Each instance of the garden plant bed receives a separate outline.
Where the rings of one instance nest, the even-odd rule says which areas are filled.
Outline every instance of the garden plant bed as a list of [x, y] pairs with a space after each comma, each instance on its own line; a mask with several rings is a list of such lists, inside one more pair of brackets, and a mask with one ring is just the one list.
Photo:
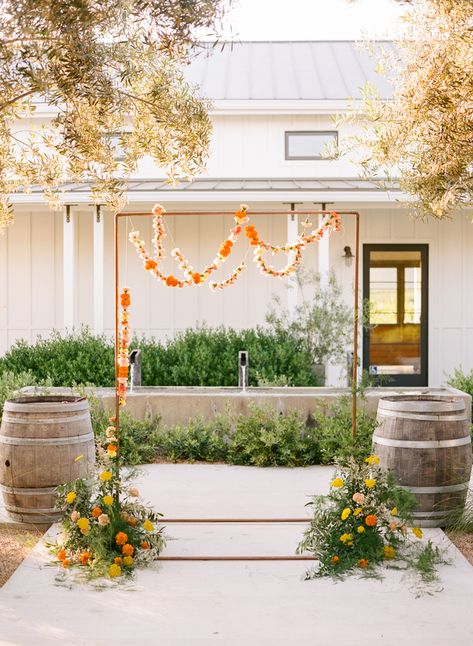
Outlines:
[[43, 532], [39, 530], [31, 529], [24, 529], [8, 523], [0, 523], [0, 587], [2, 587], [23, 561], [28, 555], [42, 536]]

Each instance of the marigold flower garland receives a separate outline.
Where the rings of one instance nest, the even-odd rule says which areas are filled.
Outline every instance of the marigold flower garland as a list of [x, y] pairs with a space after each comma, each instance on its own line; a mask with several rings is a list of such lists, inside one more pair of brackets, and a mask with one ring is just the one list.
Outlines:
[[117, 364], [117, 390], [120, 406], [126, 406], [126, 395], [129, 367], [129, 345], [130, 337], [129, 314], [129, 308], [131, 303], [130, 292], [128, 288], [123, 288], [120, 298], [121, 309]]
[[[184, 280], [180, 280], [173, 275], [165, 275], [159, 268], [159, 262], [165, 258], [163, 241], [165, 237], [163, 218], [166, 209], [157, 203], [153, 209], [154, 218], [153, 225], [153, 244], [155, 252], [155, 259], [151, 258], [146, 249], [144, 241], [140, 239], [139, 231], [133, 231], [129, 234], [129, 238], [143, 262], [145, 270], [149, 271], [153, 276], [169, 287], [182, 287], [204, 284], [230, 255], [235, 244], [243, 230], [251, 245], [256, 247], [254, 254], [254, 260], [263, 275], [270, 276], [281, 279], [295, 272], [302, 260], [302, 253], [306, 246], [320, 240], [327, 232], [340, 230], [340, 216], [335, 212], [330, 213], [318, 228], [309, 233], [301, 233], [294, 244], [274, 245], [261, 240], [257, 229], [252, 225], [248, 224], [247, 205], [241, 205], [240, 210], [234, 213], [235, 225], [221, 246], [213, 261], [200, 272], [195, 270], [179, 248], [172, 249], [171, 256], [178, 262], [178, 266], [184, 275]], [[287, 254], [293, 254], [293, 257], [283, 269], [278, 270], [266, 263], [263, 257], [265, 252], [270, 252], [274, 255], [282, 253]], [[211, 290], [223, 289], [235, 283], [241, 273], [248, 266], [242, 261], [226, 280], [209, 282]], [[302, 225], [307, 229], [312, 226], [307, 219]]]

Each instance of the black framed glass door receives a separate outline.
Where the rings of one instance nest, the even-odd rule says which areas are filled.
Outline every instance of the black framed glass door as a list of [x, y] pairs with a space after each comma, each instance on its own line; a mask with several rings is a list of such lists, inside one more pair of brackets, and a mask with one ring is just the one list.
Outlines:
[[394, 244], [366, 244], [363, 248], [363, 300], [367, 304], [365, 321], [363, 351], [363, 367], [373, 377], [384, 377], [387, 385], [412, 386], [428, 386], [428, 245]]

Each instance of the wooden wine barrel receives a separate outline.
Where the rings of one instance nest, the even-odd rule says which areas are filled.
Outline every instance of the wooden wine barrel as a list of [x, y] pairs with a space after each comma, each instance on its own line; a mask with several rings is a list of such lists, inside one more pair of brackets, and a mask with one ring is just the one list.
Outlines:
[[0, 481], [5, 507], [9, 515], [14, 521], [34, 525], [49, 525], [60, 518], [62, 511], [55, 509], [55, 487], [87, 475], [95, 460], [95, 447], [88, 402], [85, 398], [69, 396], [48, 396], [19, 397], [5, 402], [0, 433]]
[[415, 525], [426, 527], [444, 527], [453, 514], [464, 508], [469, 485], [472, 463], [472, 453], [469, 420], [462, 400], [424, 395], [400, 395], [383, 398], [379, 401], [377, 418], [379, 424], [373, 435], [374, 453], [380, 457], [380, 466], [394, 473], [399, 485], [408, 488], [416, 496], [417, 504], [413, 517]]

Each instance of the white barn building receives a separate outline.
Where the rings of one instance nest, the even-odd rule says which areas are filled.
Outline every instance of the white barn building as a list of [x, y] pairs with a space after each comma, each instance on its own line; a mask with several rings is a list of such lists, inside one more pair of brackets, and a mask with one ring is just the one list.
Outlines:
[[[170, 186], [152, 162], [142, 162], [137, 176], [129, 179], [129, 211], [149, 211], [157, 201], [169, 211], [234, 211], [244, 202], [253, 210], [278, 211], [321, 209], [359, 210], [361, 214], [361, 242], [360, 265], [364, 296], [385, 311], [376, 318], [377, 325], [363, 339], [363, 369], [389, 374], [398, 385], [440, 385], [456, 366], [473, 367], [473, 303], [469, 300], [473, 270], [473, 227], [465, 214], [458, 214], [450, 221], [413, 221], [398, 201], [403, 197], [395, 185], [387, 191], [374, 182], [359, 180], [359, 169], [346, 158], [324, 159], [320, 154], [328, 140], [347, 137], [352, 129], [347, 123], [336, 129], [333, 117], [351, 108], [366, 80], [376, 85], [385, 98], [391, 88], [375, 72], [375, 61], [352, 42], [242, 42], [198, 56], [188, 70], [189, 79], [201, 85], [202, 93], [212, 99], [213, 140], [206, 174], [192, 182]], [[57, 213], [48, 209], [41, 193], [14, 196], [15, 222], [0, 239], [0, 355], [21, 337], [31, 342], [55, 328], [62, 330], [87, 324], [97, 332], [113, 333], [113, 215], [92, 205], [87, 185], [65, 186], [65, 210]], [[141, 263], [123, 237], [121, 244], [124, 280], [132, 290], [132, 325], [137, 333], [162, 338], [198, 323], [244, 328], [263, 323], [272, 295], [278, 293], [292, 307], [297, 300], [297, 292], [282, 282], [261, 276], [253, 262], [232, 288], [212, 293], [205, 285], [198, 289], [176, 290], [165, 288], [143, 272]], [[232, 216], [167, 216], [169, 249], [178, 245], [198, 268], [213, 258], [232, 223]], [[353, 270], [343, 259], [345, 246], [354, 247], [354, 221], [344, 217], [342, 231], [305, 252], [304, 265], [326, 274], [332, 268], [344, 287], [347, 302], [351, 304]], [[253, 220], [264, 238], [278, 244], [295, 237], [299, 222], [291, 214], [259, 216]], [[225, 278], [247, 252], [247, 243], [242, 240], [218, 274]], [[151, 218], [132, 223], [150, 242]], [[43, 121], [52, 117], [48, 106], [40, 106], [32, 120]], [[343, 377], [336, 366], [329, 371], [328, 382], [336, 385]], [[166, 259], [165, 270], [177, 272], [172, 259]]]

